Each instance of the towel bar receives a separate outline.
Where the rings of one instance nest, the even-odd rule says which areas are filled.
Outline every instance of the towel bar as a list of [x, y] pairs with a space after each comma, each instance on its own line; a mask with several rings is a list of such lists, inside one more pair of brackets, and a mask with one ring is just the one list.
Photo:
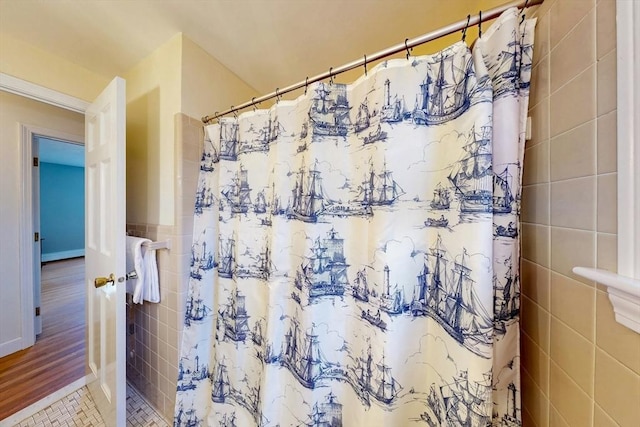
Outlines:
[[165, 240], [167, 241], [147, 242], [143, 243], [143, 246], [148, 249], [152, 249], [156, 250], [161, 249], [171, 249], [171, 241], [169, 240]]

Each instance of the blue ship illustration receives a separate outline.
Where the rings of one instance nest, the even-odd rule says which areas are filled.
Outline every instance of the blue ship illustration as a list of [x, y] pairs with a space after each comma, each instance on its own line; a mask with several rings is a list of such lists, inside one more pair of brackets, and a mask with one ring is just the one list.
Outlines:
[[457, 164], [451, 172], [448, 178], [453, 185], [460, 202], [460, 212], [465, 213], [491, 213], [493, 209], [493, 182], [491, 145], [492, 131], [491, 126], [482, 126], [479, 134], [473, 126], [469, 134], [467, 143], [464, 147], [465, 155]]
[[226, 186], [221, 192], [231, 209], [232, 214], [247, 213], [251, 204], [250, 194], [251, 190], [248, 183], [248, 171], [240, 164], [240, 170], [234, 174], [230, 185]]
[[440, 427], [443, 419], [444, 411], [444, 404], [439, 387], [437, 387], [435, 383], [432, 383], [426, 400], [427, 402], [426, 411], [420, 414], [420, 419], [425, 422], [431, 427]]
[[213, 310], [209, 307], [205, 305], [203, 299], [199, 295], [195, 297], [192, 293], [186, 303], [185, 318], [184, 322], [186, 326], [190, 326], [193, 322], [198, 323], [203, 321], [211, 314]]
[[428, 219], [424, 221], [425, 226], [430, 227], [440, 227], [440, 228], [449, 226], [448, 225], [448, 219], [445, 218], [442, 214], [440, 218], [426, 218]]
[[519, 87], [520, 71], [520, 44], [517, 39], [516, 31], [512, 31], [512, 39], [507, 45], [507, 49], [500, 52], [494, 60], [486, 61], [489, 65], [488, 70], [491, 77], [494, 89], [494, 96], [497, 98], [510, 94], [516, 94]]
[[264, 339], [262, 329], [262, 322], [263, 321], [259, 320], [255, 322], [254, 327], [251, 333], [251, 339], [256, 345], [261, 347], [263, 345]]
[[368, 302], [369, 300], [370, 291], [368, 285], [366, 273], [365, 269], [361, 269], [356, 273], [356, 277], [353, 282], [352, 290], [352, 294], [354, 298], [364, 302]]
[[354, 390], [366, 405], [370, 405], [370, 398], [387, 405], [393, 402], [397, 397], [402, 387], [392, 375], [392, 370], [390, 366], [385, 363], [385, 356], [383, 352], [380, 362], [374, 362], [370, 343], [366, 352], [360, 357], [356, 358], [354, 366], [350, 367], [350, 372], [353, 377], [351, 380]]
[[449, 190], [441, 185], [439, 182], [434, 191], [434, 195], [430, 205], [431, 208], [437, 210], [446, 210], [450, 208], [451, 199]]
[[521, 48], [520, 69], [520, 89], [526, 91], [530, 88], [531, 72], [532, 68], [533, 52], [533, 45], [529, 43], [522, 42], [520, 48]]
[[355, 132], [359, 133], [368, 128], [371, 124], [370, 120], [372, 116], [369, 109], [366, 97], [365, 99], [360, 105], [358, 109], [354, 126]]
[[462, 371], [451, 382], [439, 387], [435, 384], [431, 385], [424, 412], [420, 414], [420, 419], [425, 422], [431, 427], [449, 426], [484, 427], [491, 424], [490, 410], [491, 400], [491, 374], [484, 374], [484, 381], [469, 381], [467, 371]]
[[203, 421], [197, 417], [195, 409], [192, 407], [186, 410], [184, 408], [181, 401], [179, 408], [174, 417], [174, 427], [199, 427], [203, 426]]
[[229, 160], [233, 161], [237, 160], [238, 153], [239, 133], [239, 125], [237, 121], [230, 122], [228, 121], [224, 121], [220, 123], [220, 142], [221, 144], [219, 158], [225, 160]]
[[384, 103], [380, 111], [380, 122], [393, 123], [402, 121], [407, 113], [404, 104], [404, 100], [402, 100], [396, 95], [392, 99], [390, 89], [391, 80], [386, 79], [384, 86]]
[[371, 132], [366, 136], [364, 137], [363, 142], [365, 144], [370, 144], [379, 141], [383, 141], [387, 139], [387, 132], [383, 131], [382, 132], [381, 126], [379, 123], [375, 131]]
[[236, 419], [236, 415], [234, 411], [233, 413], [229, 414], [223, 414], [219, 415], [219, 427], [237, 427]]
[[508, 266], [504, 277], [505, 282], [501, 283], [494, 277], [494, 322], [497, 332], [506, 333], [506, 327], [505, 323], [513, 319], [519, 315], [520, 307], [519, 276], [513, 273], [511, 256], [505, 261]]
[[265, 362], [270, 363], [278, 363], [282, 366], [287, 368], [301, 385], [312, 390], [316, 385], [316, 381], [320, 380], [324, 373], [328, 371], [331, 365], [328, 361], [326, 361], [320, 350], [318, 336], [313, 334], [313, 329], [309, 332], [304, 331], [304, 337], [297, 319], [293, 318], [289, 329], [285, 335], [285, 338], [279, 355], [274, 355], [270, 346], [267, 346], [267, 352], [265, 356]]
[[314, 136], [346, 136], [349, 128], [349, 106], [346, 91], [346, 85], [341, 84], [331, 85], [331, 90], [329, 90], [329, 86], [323, 83], [319, 83], [313, 101], [312, 105], [308, 113]]
[[258, 214], [261, 214], [266, 213], [267, 209], [267, 205], [264, 190], [262, 190], [256, 195], [256, 200], [254, 204], [254, 212]]
[[219, 154], [208, 137], [205, 137], [205, 142], [204, 140], [205, 148], [202, 153], [200, 165], [200, 170], [206, 172], [211, 172], [215, 170], [215, 164], [219, 162], [220, 157]]
[[218, 267], [218, 276], [225, 278], [231, 278], [235, 276], [236, 270], [235, 247], [235, 240], [232, 236], [231, 238], [220, 238], [220, 259]]
[[494, 174], [493, 193], [493, 212], [499, 214], [511, 213], [513, 204], [515, 200], [512, 193], [511, 188], [512, 176], [510, 175], [507, 167], [505, 167], [504, 171], [498, 174]]
[[[243, 390], [233, 385], [230, 380], [227, 367], [224, 361], [217, 363], [212, 376], [212, 387], [211, 398], [214, 403], [226, 403], [230, 400], [235, 402], [247, 410], [252, 416], [258, 425], [264, 425], [264, 421], [260, 407], [260, 384], [254, 387], [248, 386]], [[232, 419], [235, 423], [235, 414], [231, 414], [229, 418], [225, 418], [229, 423]], [[240, 382], [248, 382], [246, 377]]]
[[361, 311], [361, 317], [366, 320], [371, 324], [379, 328], [383, 331], [385, 331], [387, 326], [386, 321], [382, 320], [380, 310], [377, 310], [376, 314], [371, 314], [369, 309]]
[[343, 405], [338, 402], [336, 397], [331, 391], [326, 397], [325, 402], [319, 403], [316, 402], [310, 415], [309, 414], [310, 421], [302, 425], [305, 427], [342, 427], [342, 409]]
[[472, 270], [465, 265], [466, 250], [461, 254], [460, 262], [452, 261], [453, 266], [448, 277], [447, 264], [449, 260], [448, 254], [442, 244], [441, 236], [439, 234], [435, 244], [427, 255], [430, 262], [425, 261], [422, 272], [417, 278], [417, 283], [412, 300], [409, 306], [410, 313], [414, 316], [428, 316], [437, 321], [451, 337], [476, 354], [486, 358], [491, 354], [491, 343], [492, 317], [488, 314], [475, 293], [471, 276]]
[[243, 341], [244, 342], [249, 332], [248, 322], [249, 316], [247, 313], [245, 303], [245, 296], [243, 295], [236, 289], [234, 293], [229, 297], [229, 301], [224, 309], [220, 310], [220, 316], [222, 320], [224, 328], [224, 336], [235, 342]]
[[347, 269], [348, 265], [344, 255], [344, 239], [338, 237], [337, 232], [332, 228], [328, 233], [328, 237], [323, 239], [317, 237], [311, 250], [311, 254], [302, 264], [296, 274], [294, 281], [294, 286], [299, 289], [307, 288], [310, 299], [325, 296], [343, 296], [345, 288], [349, 283], [347, 276]]
[[[271, 258], [271, 252], [269, 246], [269, 241], [267, 240], [262, 251], [259, 255], [252, 257], [253, 259], [251, 263], [247, 265], [243, 264], [238, 264], [235, 269], [235, 275], [239, 278], [255, 278], [263, 280], [268, 280], [274, 267]], [[251, 255], [248, 251], [246, 254]]]
[[190, 275], [191, 279], [202, 280], [202, 273], [210, 270], [217, 266], [216, 262], [214, 260], [213, 253], [211, 249], [207, 247], [207, 241], [200, 242], [196, 241], [192, 246], [191, 250], [190, 271]]
[[321, 184], [322, 180], [319, 169], [317, 171], [317, 159], [316, 165], [307, 171], [304, 165], [298, 171], [294, 188], [292, 191], [292, 203], [290, 207], [287, 211], [287, 217], [312, 223], [317, 221], [325, 206], [323, 193]]
[[204, 182], [200, 182], [196, 194], [195, 206], [194, 211], [197, 216], [203, 213], [205, 209], [211, 208], [214, 204], [216, 200], [214, 193], [211, 188], [207, 186]]
[[495, 225], [494, 230], [494, 237], [501, 237], [514, 238], [518, 236], [518, 232], [517, 228], [514, 223], [515, 222], [510, 221], [506, 227], [502, 225]]
[[223, 358], [222, 362], [217, 363], [215, 367], [214, 374], [212, 378], [212, 387], [211, 398], [213, 402], [220, 403], [225, 403], [225, 399], [228, 397], [231, 390], [231, 387], [226, 364], [225, 364]]
[[275, 189], [275, 184], [272, 184], [272, 194], [271, 209], [270, 211], [272, 215], [283, 215], [286, 213], [286, 209], [282, 207], [281, 201], [279, 196], [276, 194]]
[[380, 309], [389, 314], [396, 315], [402, 313], [404, 308], [402, 291], [396, 286], [392, 293], [389, 279], [390, 275], [390, 270], [387, 264], [384, 269], [384, 278], [383, 291], [380, 297], [380, 301], [379, 305]]
[[404, 190], [400, 186], [393, 178], [393, 172], [386, 168], [386, 160], [381, 171], [376, 172], [371, 162], [369, 173], [360, 187], [359, 186], [360, 193], [359, 195], [361, 203], [366, 206], [380, 206], [391, 205], [401, 196], [405, 194]]
[[[470, 85], [469, 78], [474, 74], [471, 57], [464, 55], [456, 56], [450, 49], [439, 53], [437, 77], [433, 80], [431, 73], [428, 73], [425, 82], [420, 85], [421, 95], [412, 114], [414, 123], [422, 125], [438, 125], [454, 119], [463, 114], [471, 106]], [[454, 62], [459, 58], [458, 64]]]

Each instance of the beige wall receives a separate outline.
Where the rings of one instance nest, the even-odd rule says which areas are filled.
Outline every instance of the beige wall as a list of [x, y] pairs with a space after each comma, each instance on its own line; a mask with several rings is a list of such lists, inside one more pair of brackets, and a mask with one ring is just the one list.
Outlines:
[[21, 331], [22, 310], [20, 262], [21, 225], [20, 210], [23, 195], [22, 191], [21, 124], [48, 129], [77, 136], [82, 140], [84, 133], [84, 116], [79, 114], [19, 96], [0, 91], [0, 273], [0, 356], [8, 354], [1, 349], [10, 342], [33, 333], [33, 331]]
[[617, 262], [616, 183], [616, 63], [615, 0], [546, 0], [538, 9], [530, 113], [532, 117], [533, 140], [528, 141], [525, 156], [522, 213], [522, 287], [522, 388], [525, 426], [633, 426], [640, 421], [640, 336], [615, 322], [611, 305], [603, 287], [574, 275], [570, 269], [575, 266], [597, 267], [615, 271]]
[[0, 72], [79, 98], [91, 102], [95, 99], [114, 76], [102, 76], [78, 65], [39, 49], [31, 45], [3, 34], [0, 38]]

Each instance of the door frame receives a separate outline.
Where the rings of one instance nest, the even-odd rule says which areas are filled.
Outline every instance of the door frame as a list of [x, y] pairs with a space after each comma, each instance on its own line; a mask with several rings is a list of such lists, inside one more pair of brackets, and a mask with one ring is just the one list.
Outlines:
[[[23, 206], [28, 197], [32, 207], [21, 213], [21, 221], [24, 221], [24, 226], [32, 225], [20, 238], [29, 239], [29, 243], [33, 244], [32, 260], [24, 259], [27, 266], [32, 265], [31, 278], [21, 276], [29, 280], [21, 281], [23, 288], [32, 282], [33, 295], [31, 307], [37, 307], [41, 302], [41, 279], [40, 275], [41, 263], [42, 236], [40, 224], [40, 185], [39, 181], [40, 173], [40, 167], [33, 167], [32, 158], [39, 157], [39, 147], [35, 137], [41, 137], [58, 140], [62, 143], [74, 144], [84, 146], [84, 139], [83, 135], [77, 135], [46, 128], [21, 124], [21, 142], [22, 160], [21, 165], [24, 172], [22, 183], [25, 191], [31, 190], [31, 194], [26, 194], [23, 190]], [[42, 332], [42, 325], [41, 316], [34, 315], [34, 338]], [[39, 242], [34, 242], [32, 237], [36, 231], [40, 234]], [[25, 240], [20, 246], [27, 248], [27, 244]], [[31, 183], [27, 183], [27, 176], [31, 177]], [[31, 152], [27, 151], [30, 144]], [[20, 230], [25, 230], [21, 224]]]
[[[44, 135], [84, 144], [84, 136], [74, 135], [26, 124], [20, 124], [20, 157], [19, 172], [21, 180], [21, 189], [22, 201], [19, 207], [20, 250], [20, 278], [22, 306], [21, 311], [22, 340], [16, 341], [15, 351], [32, 346], [35, 342], [34, 289], [34, 272], [35, 262], [33, 240], [34, 233], [33, 186], [32, 160], [33, 156], [32, 138], [36, 135]], [[0, 90], [29, 98], [68, 110], [84, 114], [90, 103], [80, 99], [46, 87], [22, 80], [4, 73], [0, 73]]]

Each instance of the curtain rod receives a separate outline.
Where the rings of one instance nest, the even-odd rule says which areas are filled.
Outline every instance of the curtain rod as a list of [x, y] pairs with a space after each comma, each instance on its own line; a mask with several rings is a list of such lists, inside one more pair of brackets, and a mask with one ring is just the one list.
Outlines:
[[407, 54], [411, 48], [462, 30], [482, 22], [496, 18], [509, 8], [516, 7], [520, 9], [540, 4], [545, 0], [520, 0], [510, 2], [484, 12], [481, 11], [479, 15], [472, 16], [434, 31], [412, 39], [406, 39], [404, 42], [354, 61], [339, 67], [332, 68], [328, 71], [317, 75], [273, 92], [253, 99], [244, 103], [219, 113], [217, 112], [212, 116], [204, 116], [202, 120], [204, 124], [208, 124], [212, 121], [225, 115], [250, 107], [267, 100], [278, 97], [289, 92], [308, 86], [309, 84], [333, 77], [344, 72], [357, 68], [366, 64], [383, 58], [406, 50]]

